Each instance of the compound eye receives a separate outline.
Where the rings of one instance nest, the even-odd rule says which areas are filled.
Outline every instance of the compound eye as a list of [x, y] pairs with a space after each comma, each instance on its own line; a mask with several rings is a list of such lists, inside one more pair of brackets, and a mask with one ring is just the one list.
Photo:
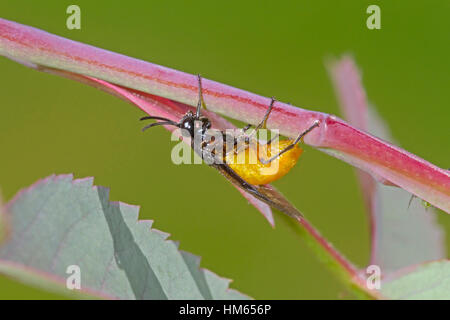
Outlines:
[[187, 120], [183, 122], [181, 126], [182, 131], [182, 135], [186, 137], [190, 137], [192, 135], [193, 129], [193, 125], [192, 121]]
[[192, 127], [192, 125], [190, 121], [187, 121], [183, 122], [183, 129], [185, 129], [189, 131], [190, 131], [190, 130]]

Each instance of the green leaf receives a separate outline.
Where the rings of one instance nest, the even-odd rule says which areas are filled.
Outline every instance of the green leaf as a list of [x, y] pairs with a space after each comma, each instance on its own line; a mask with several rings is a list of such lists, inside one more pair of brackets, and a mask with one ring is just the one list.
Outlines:
[[[228, 288], [229, 280], [220, 277], [207, 270], [199, 268], [200, 259], [190, 254], [179, 251], [177, 243], [167, 239], [169, 235], [155, 229], [151, 229], [152, 221], [138, 221], [138, 207], [118, 202], [109, 202], [109, 192], [106, 188], [93, 186], [93, 178], [74, 180], [71, 175], [52, 176], [40, 181], [30, 188], [19, 193], [8, 206], [11, 217], [11, 235], [0, 249], [0, 272], [20, 279], [24, 282], [51, 290], [64, 291], [71, 295], [73, 291], [65, 288], [66, 279], [72, 274], [66, 272], [69, 266], [79, 266], [81, 273], [81, 288], [84, 293], [106, 298], [131, 299], [249, 299], [244, 295]], [[59, 283], [59, 288], [55, 288], [55, 283]]]
[[381, 290], [384, 296], [393, 299], [407, 299], [411, 300], [420, 299], [446, 299], [444, 300], [450, 299], [450, 260], [442, 260], [428, 263], [415, 267], [414, 270], [407, 272], [391, 281], [387, 282], [383, 282]]

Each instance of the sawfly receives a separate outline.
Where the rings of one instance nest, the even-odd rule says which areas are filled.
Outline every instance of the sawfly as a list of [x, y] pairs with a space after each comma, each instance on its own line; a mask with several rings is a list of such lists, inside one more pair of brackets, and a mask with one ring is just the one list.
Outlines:
[[[226, 131], [218, 131], [221, 139], [210, 139], [211, 121], [201, 114], [202, 107], [206, 109], [202, 93], [202, 83], [200, 75], [198, 75], [198, 100], [196, 112], [188, 111], [178, 123], [166, 118], [154, 116], [146, 116], [140, 120], [160, 120], [143, 127], [143, 131], [158, 125], [170, 125], [181, 129], [182, 136], [191, 138], [191, 147], [207, 164], [215, 168], [232, 183], [270, 206], [296, 219], [301, 219], [301, 213], [286, 200], [282, 195], [267, 184], [280, 178], [289, 172], [296, 163], [302, 153], [302, 149], [298, 145], [306, 134], [321, 124], [318, 120], [314, 121], [308, 129], [298, 135], [295, 140], [283, 140], [273, 145], [273, 139], [265, 142], [257, 140], [257, 133], [260, 129], [264, 129], [275, 102], [273, 98], [261, 122], [248, 135], [248, 130], [252, 127], [251, 123], [239, 130], [237, 134]], [[243, 155], [245, 160], [256, 154], [256, 161], [240, 162], [236, 160]]]

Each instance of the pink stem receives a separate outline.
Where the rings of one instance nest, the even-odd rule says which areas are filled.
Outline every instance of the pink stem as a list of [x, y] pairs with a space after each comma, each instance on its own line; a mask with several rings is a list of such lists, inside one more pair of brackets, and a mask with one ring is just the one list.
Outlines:
[[[385, 142], [351, 126], [339, 118], [324, 113], [306, 110], [277, 102], [267, 124], [269, 128], [278, 128], [282, 134], [294, 138], [315, 120], [321, 121], [320, 129], [315, 130], [305, 138], [305, 142], [372, 174], [374, 177], [398, 186], [410, 192], [447, 212], [450, 212], [450, 173], [434, 165], [389, 143]], [[196, 105], [198, 90], [196, 76], [150, 63], [56, 36], [34, 28], [6, 20], [0, 18], [0, 54], [24, 63], [45, 66], [90, 76], [123, 86], [191, 105]], [[210, 111], [221, 113], [236, 119], [255, 124], [262, 118], [271, 99], [209, 80], [204, 78], [203, 83], [205, 101]]]
[[371, 290], [367, 288], [365, 276], [337, 250], [316, 230], [307, 220], [303, 219], [298, 221], [305, 231], [303, 234], [307, 243], [311, 246], [319, 257], [322, 258], [323, 262], [339, 274], [341, 274], [343, 279], [350, 282], [351, 286], [356, 289], [355, 293], [360, 297], [372, 299], [385, 299], [381, 293], [376, 290]]

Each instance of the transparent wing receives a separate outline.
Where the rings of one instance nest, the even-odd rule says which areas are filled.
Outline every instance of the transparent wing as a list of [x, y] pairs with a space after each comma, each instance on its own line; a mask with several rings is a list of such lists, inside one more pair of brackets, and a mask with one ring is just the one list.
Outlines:
[[270, 185], [253, 185], [248, 183], [226, 164], [212, 164], [211, 166], [215, 168], [228, 180], [233, 184], [238, 187], [249, 193], [274, 208], [297, 220], [300, 220], [303, 216], [283, 195]]

